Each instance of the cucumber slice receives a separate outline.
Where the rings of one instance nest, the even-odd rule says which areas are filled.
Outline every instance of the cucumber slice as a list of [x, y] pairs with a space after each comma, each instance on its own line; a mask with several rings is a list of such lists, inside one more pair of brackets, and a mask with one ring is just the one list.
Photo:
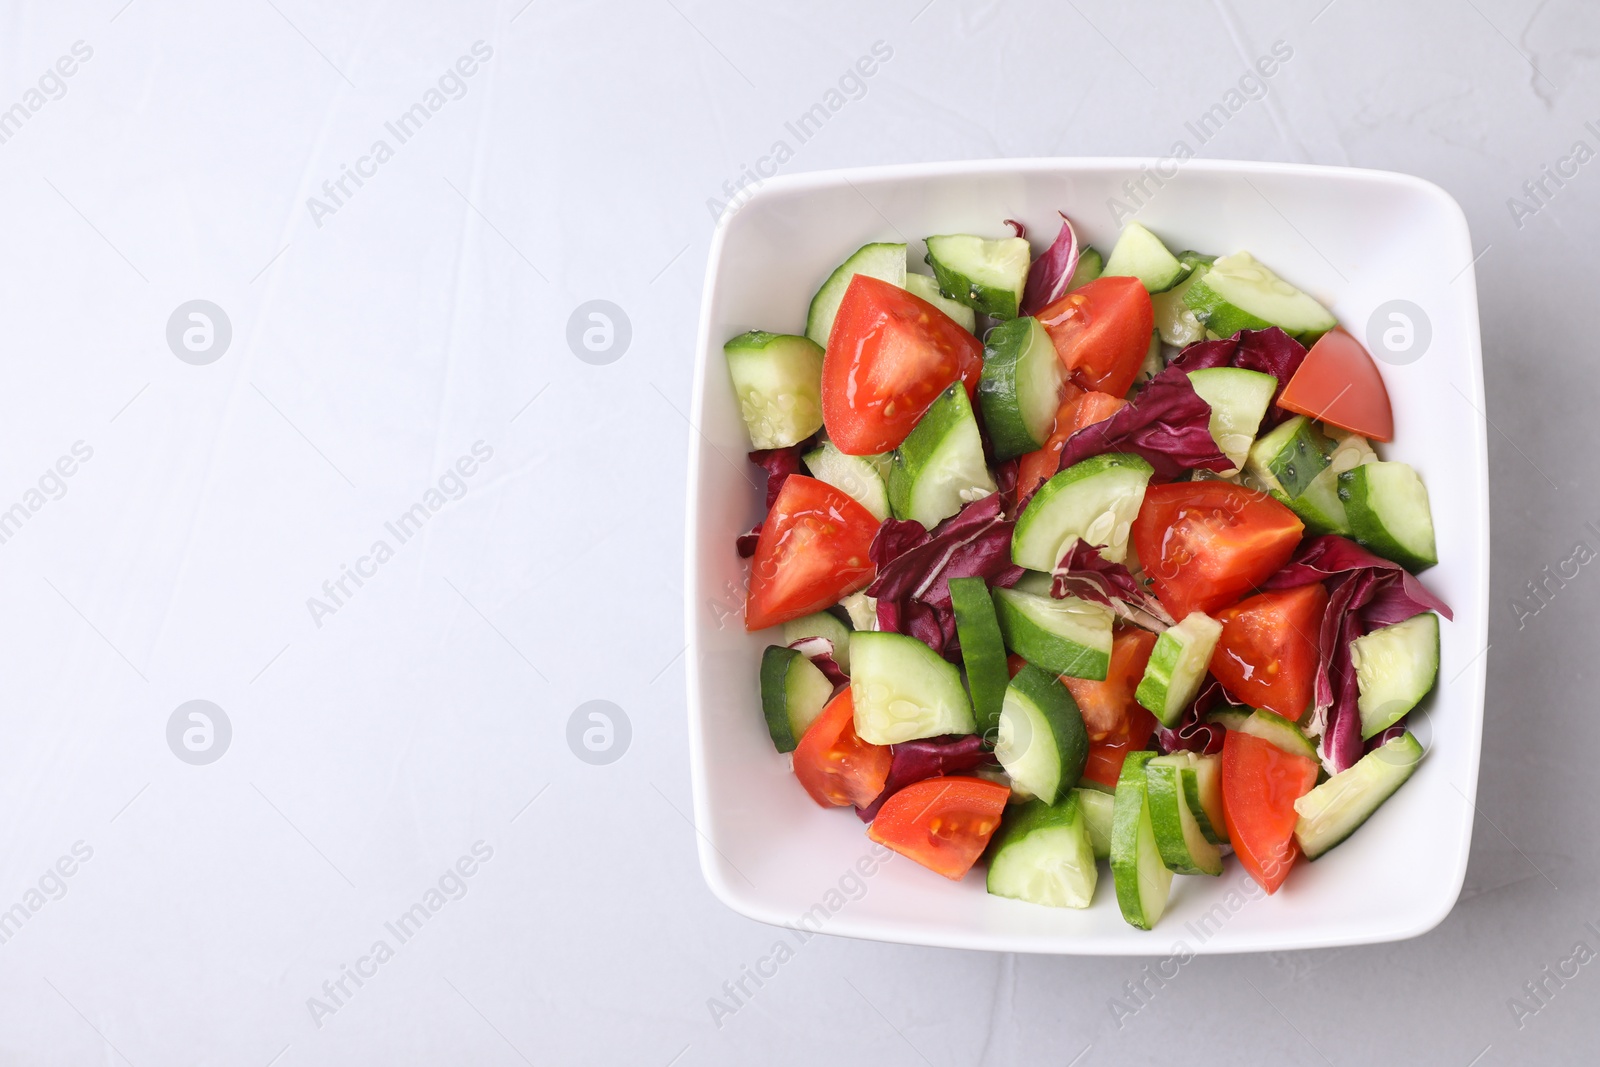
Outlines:
[[1151, 930], [1165, 909], [1168, 900], [1173, 872], [1164, 865], [1155, 837], [1148, 798], [1146, 764], [1157, 755], [1151, 752], [1132, 752], [1127, 755], [1116, 787], [1110, 861], [1120, 911], [1127, 922], [1140, 929]]
[[1219, 847], [1202, 832], [1196, 812], [1192, 810], [1183, 780], [1183, 771], [1193, 769], [1194, 753], [1182, 752], [1153, 758], [1146, 763], [1148, 799], [1153, 831], [1164, 865], [1176, 873], [1221, 876], [1222, 860]]
[[801, 457], [806, 467], [814, 477], [843, 491], [860, 503], [880, 521], [888, 517], [890, 513], [887, 487], [876, 462], [877, 457], [847, 455], [830, 442], [824, 442], [819, 448]]
[[1121, 563], [1126, 559], [1129, 529], [1140, 509], [1153, 468], [1142, 457], [1127, 453], [1110, 453], [1090, 458], [1057, 473], [1034, 495], [1017, 520], [1013, 533], [1012, 556], [1014, 563], [1032, 570], [1052, 573], [1074, 541], [1081, 538], [1090, 545], [1101, 546], [1101, 555], [1108, 561]]
[[905, 288], [914, 295], [930, 303], [969, 332], [976, 332], [976, 314], [973, 309], [943, 294], [936, 279], [927, 275], [907, 273]]
[[1412, 774], [1423, 757], [1423, 748], [1413, 735], [1407, 732], [1363, 756], [1355, 765], [1336, 774], [1294, 802], [1298, 817], [1294, 835], [1308, 860], [1315, 860], [1346, 839], [1370, 817]]
[[858, 273], [868, 275], [904, 287], [907, 279], [906, 260], [906, 245], [897, 243], [869, 243], [860, 248], [835, 269], [814, 296], [807, 315], [806, 336], [822, 348], [826, 348], [837, 311], [852, 278]]
[[754, 449], [787, 448], [813, 435], [822, 425], [820, 386], [824, 350], [806, 338], [752, 330], [726, 342], [724, 352], [735, 393]]
[[1208, 272], [1185, 293], [1185, 301], [1208, 331], [1225, 339], [1243, 329], [1265, 329], [1276, 325], [1308, 346], [1338, 324], [1334, 316], [1318, 302], [1278, 276], [1249, 253], [1243, 251], [1214, 260]]
[[833, 647], [833, 658], [845, 675], [849, 674], [849, 643], [850, 629], [835, 615], [825, 611], [786, 622], [782, 629], [784, 643], [789, 646], [808, 638], [819, 637], [829, 640]]
[[1205, 328], [1185, 301], [1185, 296], [1189, 290], [1209, 269], [1215, 258], [1190, 251], [1181, 253], [1178, 258], [1189, 267], [1190, 274], [1171, 289], [1151, 296], [1156, 327], [1164, 343], [1181, 348], [1205, 338]]
[[1213, 651], [1222, 631], [1222, 623], [1201, 612], [1193, 612], [1162, 633], [1153, 648], [1144, 674], [1136, 690], [1135, 699], [1169, 728], [1176, 725], [1186, 709], [1194, 700], [1205, 678]]
[[1317, 759], [1316, 747], [1293, 722], [1275, 713], [1262, 709], [1255, 709], [1237, 729], [1265, 740], [1286, 752]]
[[1286, 502], [1303, 494], [1313, 480], [1328, 468], [1333, 445], [1311, 419], [1298, 415], [1285, 421], [1263, 436], [1250, 448], [1246, 466], [1248, 471], [1264, 488], [1282, 495]]
[[1230, 730], [1242, 730], [1251, 713], [1249, 709], [1238, 707], [1226, 707], [1211, 712], [1205, 716], [1207, 722], [1221, 725]]
[[1072, 291], [1100, 277], [1104, 270], [1104, 256], [1092, 246], [1085, 245], [1080, 248], [1078, 263], [1068, 283], [1067, 291]]
[[1378, 629], [1354, 640], [1351, 645], [1351, 657], [1357, 678], [1362, 738], [1368, 739], [1388, 728], [1413, 709], [1434, 686], [1439, 668], [1440, 638], [1438, 615], [1426, 612], [1399, 623]]
[[988, 870], [986, 886], [990, 894], [1052, 907], [1088, 908], [1099, 876], [1082, 806], [1075, 790], [1054, 806], [1037, 799], [1007, 811]]
[[1111, 837], [1114, 818], [1114, 792], [1101, 788], [1088, 788], [1081, 786], [1074, 789], [1073, 793], [1078, 797], [1085, 821], [1094, 855], [1097, 860], [1109, 859]]
[[1112, 642], [1113, 613], [1109, 607], [1071, 597], [1060, 599], [1007, 589], [994, 589], [993, 595], [1000, 626], [1008, 647], [1032, 664], [1056, 674], [1103, 681], [1108, 672]]
[[940, 289], [977, 312], [1001, 319], [1016, 318], [1031, 261], [1031, 249], [1026, 239], [1015, 237], [990, 240], [968, 234], [928, 236], [926, 261], [932, 268]]
[[1088, 741], [1085, 725], [1075, 700], [1057, 677], [1029, 663], [1012, 679], [1005, 693], [994, 750], [995, 756], [1012, 780], [1048, 805], [1076, 785], [1087, 759]]
[[798, 651], [780, 646], [768, 646], [763, 654], [760, 671], [760, 686], [763, 711], [772, 741], [778, 752], [792, 752], [809, 726], [821, 712], [833, 694], [833, 685], [819, 668]]
[[1138, 278], [1149, 293], [1155, 294], [1167, 291], [1184, 279], [1189, 271], [1154, 234], [1137, 222], [1130, 222], [1123, 230], [1105, 264], [1103, 276], [1126, 276]]
[[[860, 590], [848, 595], [839, 602], [838, 606], [844, 609], [849, 618], [851, 626], [855, 631], [868, 632], [877, 631], [876, 604], [875, 598], [868, 596], [864, 590]], [[845, 654], [848, 656], [848, 648]]]
[[1221, 786], [1221, 755], [1191, 754], [1194, 760], [1179, 771], [1188, 807], [1205, 839], [1217, 845], [1229, 843], [1223, 814]]
[[1037, 318], [1023, 317], [1006, 321], [993, 328], [985, 338], [984, 359], [977, 394], [985, 427], [998, 462], [1041, 449], [1052, 431], [1065, 372], [1051, 338]]
[[1339, 476], [1339, 495], [1344, 503], [1355, 541], [1415, 573], [1437, 564], [1434, 529], [1426, 487], [1413, 468], [1401, 462], [1376, 462], [1359, 465]]
[[1006, 651], [992, 600], [985, 580], [980, 577], [965, 577], [949, 580], [949, 587], [959, 642], [978, 733], [989, 739], [998, 727], [1002, 706], [1010, 680]]
[[1230, 367], [1217, 367], [1190, 372], [1189, 378], [1195, 392], [1211, 406], [1209, 429], [1218, 447], [1237, 469], [1242, 469], [1278, 385], [1277, 377], [1262, 372]]
[[897, 633], [856, 631], [850, 636], [851, 686], [857, 735], [870, 744], [887, 745], [927, 737], [975, 732], [972, 711], [958, 670], [918, 639]]
[[1165, 369], [1166, 365], [1161, 338], [1158, 331], [1152, 331], [1151, 341], [1142, 364], [1128, 395], [1131, 400], [1141, 387]]
[[986, 466], [981, 435], [964, 386], [958, 380], [934, 402], [894, 454], [887, 481], [889, 504], [895, 517], [916, 520], [929, 530], [967, 504], [995, 492], [998, 488]]

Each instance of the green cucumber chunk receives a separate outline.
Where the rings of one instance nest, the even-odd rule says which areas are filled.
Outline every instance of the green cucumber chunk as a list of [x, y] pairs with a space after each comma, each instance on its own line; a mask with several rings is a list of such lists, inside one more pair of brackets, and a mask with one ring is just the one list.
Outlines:
[[1422, 747], [1413, 735], [1406, 732], [1363, 756], [1356, 764], [1334, 775], [1294, 802], [1297, 815], [1295, 837], [1308, 860], [1315, 860], [1345, 840], [1371, 816], [1411, 776], [1424, 755]]
[[1241, 251], [1215, 260], [1208, 271], [1185, 294], [1185, 301], [1208, 331], [1222, 338], [1231, 337], [1242, 329], [1258, 330], [1276, 326], [1308, 345], [1338, 324], [1334, 316], [1318, 302], [1278, 276], [1249, 253]]
[[1424, 612], [1402, 622], [1375, 630], [1352, 641], [1350, 652], [1358, 683], [1358, 705], [1363, 739], [1371, 738], [1386, 729], [1412, 710], [1433, 687], [1437, 679], [1440, 653], [1440, 632], [1438, 616], [1431, 612]]
[[1203, 833], [1197, 815], [1203, 817], [1203, 812], [1192, 811], [1183, 780], [1183, 771], [1192, 769], [1195, 756], [1190, 751], [1155, 757], [1146, 763], [1148, 800], [1153, 831], [1164, 865], [1175, 873], [1219, 876], [1222, 872], [1222, 859], [1219, 847]]
[[1013, 533], [1012, 560], [1021, 567], [1051, 573], [1077, 539], [1101, 548], [1101, 555], [1112, 563], [1126, 560], [1130, 526], [1140, 509], [1153, 469], [1142, 457], [1129, 453], [1109, 453], [1087, 459], [1055, 474], [1036, 492], [1018, 518]]
[[1092, 246], [1085, 245], [1080, 248], [1078, 264], [1068, 282], [1067, 291], [1072, 291], [1100, 277], [1104, 270], [1104, 256]]
[[1218, 367], [1189, 372], [1189, 379], [1197, 395], [1211, 407], [1209, 430], [1218, 447], [1237, 469], [1242, 469], [1278, 385], [1277, 377], [1263, 372], [1231, 367]]
[[760, 670], [760, 687], [763, 711], [772, 741], [778, 752], [792, 752], [805, 732], [833, 695], [833, 683], [807, 657], [795, 650], [779, 646], [768, 646], [763, 654]]
[[1011, 779], [1036, 798], [1050, 804], [1077, 784], [1086, 760], [1089, 746], [1086, 729], [1075, 699], [1055, 675], [1028, 664], [1011, 681], [1004, 696], [994, 754]]
[[1103, 276], [1124, 276], [1138, 278], [1149, 293], [1155, 294], [1167, 291], [1184, 279], [1190, 271], [1167, 248], [1161, 240], [1138, 222], [1130, 222], [1125, 226], [1104, 266]]
[[976, 332], [976, 314], [973, 309], [943, 294], [936, 279], [928, 275], [916, 274], [907, 274], [905, 288], [914, 295], [933, 305], [969, 332]]
[[1258, 439], [1249, 450], [1246, 469], [1257, 482], [1270, 491], [1275, 491], [1290, 500], [1301, 495], [1313, 481], [1329, 467], [1333, 444], [1309, 418], [1298, 415], [1285, 421]]
[[1097, 860], [1109, 859], [1111, 837], [1114, 820], [1114, 791], [1099, 787], [1097, 782], [1095, 788], [1077, 787], [1072, 792], [1079, 798], [1094, 855]]
[[1221, 754], [1194, 754], [1194, 760], [1180, 771], [1188, 806], [1205, 838], [1215, 844], [1229, 844], [1223, 813], [1221, 785]]
[[932, 269], [941, 290], [979, 313], [1002, 319], [1016, 318], [1031, 261], [1031, 250], [1027, 240], [1018, 237], [987, 239], [965, 234], [929, 236], [926, 240], [926, 261]]
[[1407, 464], [1398, 462], [1376, 462], [1359, 465], [1339, 476], [1339, 496], [1344, 502], [1354, 541], [1414, 572], [1429, 568], [1437, 563], [1434, 529], [1426, 487], [1414, 469]]
[[838, 309], [851, 280], [857, 274], [865, 274], [904, 288], [907, 278], [905, 245], [896, 243], [870, 243], [861, 247], [832, 272], [812, 299], [807, 315], [806, 336], [825, 350]]
[[1036, 317], [1022, 317], [1003, 322], [990, 330], [985, 339], [983, 364], [976, 396], [997, 462], [1042, 449], [1053, 428], [1065, 372], [1050, 336]]
[[1188, 264], [1190, 273], [1171, 290], [1151, 296], [1157, 331], [1165, 343], [1180, 348], [1204, 339], [1206, 330], [1184, 299], [1188, 291], [1208, 270], [1215, 257], [1201, 255], [1192, 251], [1179, 254], [1179, 261]]
[[890, 511], [887, 487], [875, 461], [876, 457], [847, 455], [830, 442], [824, 442], [819, 448], [804, 455], [801, 459], [812, 476], [841, 490], [853, 498], [881, 521], [889, 516]]
[[1129, 400], [1151, 379], [1165, 369], [1166, 363], [1159, 331], [1152, 331], [1151, 341], [1142, 364], [1128, 395]]
[[754, 330], [730, 339], [724, 346], [725, 359], [743, 419], [755, 450], [789, 447], [813, 435], [822, 425], [820, 387], [824, 350], [806, 338]]
[[978, 733], [990, 739], [999, 725], [1002, 706], [1010, 680], [1006, 651], [990, 592], [982, 577], [964, 577], [948, 581], [952, 607]]
[[961, 680], [960, 671], [918, 639], [897, 633], [853, 631], [849, 643], [852, 666], [851, 689], [857, 734], [870, 744], [887, 745], [933, 736], [973, 733], [975, 727], [971, 706]]
[[1151, 930], [1164, 912], [1169, 896], [1173, 872], [1165, 866], [1155, 836], [1148, 797], [1146, 763], [1157, 755], [1152, 752], [1132, 752], [1127, 755], [1116, 786], [1110, 861], [1119, 908], [1125, 920], [1138, 929]]
[[988, 868], [986, 887], [990, 894], [1052, 907], [1088, 908], [1098, 880], [1098, 870], [1079, 794], [1075, 790], [1055, 805], [1036, 799], [1006, 812]]
[[1108, 672], [1112, 642], [1113, 612], [1109, 607], [1072, 597], [1058, 599], [1010, 589], [994, 589], [993, 595], [1000, 626], [1008, 648], [1032, 664], [1055, 674], [1103, 681]]
[[1317, 759], [1316, 748], [1295, 723], [1275, 713], [1262, 709], [1256, 709], [1237, 727], [1240, 731], [1260, 738], [1291, 754]]
[[913, 519], [930, 529], [971, 502], [998, 491], [986, 464], [980, 432], [967, 393], [959, 380], [939, 396], [895, 452], [887, 480], [888, 498], [893, 515], [902, 519]]
[[849, 675], [849, 644], [850, 628], [835, 615], [826, 610], [783, 623], [783, 643], [791, 646], [799, 641], [815, 637], [827, 639], [833, 645], [833, 658], [843, 673]]
[[1193, 612], [1158, 636], [1135, 694], [1136, 700], [1169, 728], [1176, 725], [1186, 709], [1194, 700], [1205, 678], [1213, 651], [1222, 632], [1222, 623], [1201, 612]]

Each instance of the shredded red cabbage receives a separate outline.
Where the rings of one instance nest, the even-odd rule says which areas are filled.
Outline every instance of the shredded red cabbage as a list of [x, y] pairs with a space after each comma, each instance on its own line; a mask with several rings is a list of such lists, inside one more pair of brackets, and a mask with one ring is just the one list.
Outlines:
[[1100, 551], [1079, 538], [1068, 550], [1053, 572], [1052, 595], [1057, 598], [1074, 597], [1108, 606], [1119, 616], [1141, 627], [1160, 633], [1175, 622], [1154, 595], [1141, 587], [1125, 565], [1105, 560]]
[[1205, 683], [1190, 706], [1186, 709], [1175, 729], [1170, 729], [1158, 723], [1155, 734], [1158, 746], [1164, 754], [1185, 750], [1203, 754], [1214, 754], [1221, 751], [1225, 740], [1226, 729], [1221, 724], [1206, 722], [1205, 715], [1224, 693], [1221, 683], [1208, 675]]
[[1016, 237], [1026, 239], [1027, 235], [1026, 225], [1016, 219], [1004, 219], [1004, 224], [1012, 228]]
[[1308, 732], [1322, 734], [1321, 753], [1325, 763], [1334, 774], [1351, 766], [1363, 754], [1357, 705], [1358, 689], [1350, 651], [1351, 641], [1375, 629], [1398, 623], [1426, 611], [1436, 611], [1447, 619], [1454, 618], [1449, 607], [1398, 564], [1381, 558], [1340, 535], [1324, 535], [1302, 543], [1294, 558], [1264, 584], [1267, 589], [1292, 588], [1316, 582], [1327, 582], [1329, 596], [1319, 633], [1319, 661], [1312, 712], [1305, 726]]
[[978, 735], [947, 735], [891, 745], [891, 766], [882, 791], [867, 807], [855, 809], [862, 822], [871, 822], [885, 801], [894, 793], [913, 783], [937, 776], [965, 773], [986, 765], [998, 766]]
[[1273, 375], [1279, 383], [1262, 424], [1262, 429], [1270, 429], [1293, 414], [1278, 408], [1275, 403], [1307, 354], [1306, 348], [1276, 326], [1265, 330], [1243, 330], [1228, 339], [1195, 342], [1184, 349], [1172, 364], [1188, 371], [1228, 366], [1257, 371]]
[[[765, 490], [766, 498], [763, 515], [770, 510], [788, 476], [800, 472], [802, 451], [809, 445], [810, 441], [783, 448], [752, 451], [748, 453], [749, 461], [763, 468], [766, 478]], [[755, 552], [765, 517], [750, 530], [736, 538], [736, 549], [742, 558], [750, 558]]]
[[834, 644], [830, 639], [819, 636], [813, 636], [791, 643], [788, 647], [807, 657], [836, 687], [847, 684], [850, 680], [836, 661]]
[[930, 534], [915, 520], [885, 519], [875, 536], [869, 552], [878, 574], [866, 592], [876, 599], [879, 630], [915, 636], [952, 661], [960, 655], [948, 583], [953, 578], [982, 576], [991, 586], [1011, 586], [1023, 575], [1023, 569], [1012, 564], [1010, 551], [1013, 523], [1004, 517], [1000, 494], [989, 494], [938, 525]]
[[1211, 406], [1196, 394], [1186, 372], [1174, 363], [1149, 381], [1129, 402], [1110, 417], [1079, 430], [1067, 439], [1060, 455], [1058, 470], [1063, 470], [1083, 460], [1109, 452], [1133, 452], [1152, 464], [1156, 481], [1174, 481], [1187, 470], [1202, 469], [1221, 472], [1233, 469], [1233, 463], [1219, 451], [1209, 429]]
[[1033, 315], [1065, 294], [1078, 265], [1080, 250], [1076, 235], [1065, 213], [1058, 212], [1063, 220], [1061, 228], [1051, 246], [1032, 263], [1026, 281], [1019, 312], [1024, 315]]

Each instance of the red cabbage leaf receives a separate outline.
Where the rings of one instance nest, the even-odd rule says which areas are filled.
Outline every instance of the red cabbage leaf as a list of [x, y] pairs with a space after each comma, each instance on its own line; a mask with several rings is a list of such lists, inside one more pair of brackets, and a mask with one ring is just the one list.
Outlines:
[[830, 639], [819, 636], [812, 636], [791, 643], [788, 647], [807, 657], [836, 687], [847, 684], [850, 680], [836, 661], [834, 644]]
[[1033, 315], [1065, 294], [1078, 265], [1080, 249], [1075, 233], [1066, 215], [1059, 212], [1063, 221], [1062, 226], [1051, 246], [1034, 261], [1029, 270], [1020, 307], [1021, 315]]
[[1154, 595], [1141, 587], [1125, 565], [1105, 560], [1100, 551], [1079, 538], [1068, 550], [1053, 572], [1052, 595], [1057, 598], [1075, 597], [1110, 607], [1117, 615], [1141, 627], [1160, 633], [1175, 622]]
[[1184, 369], [1170, 365], [1138, 392], [1130, 402], [1108, 418], [1081, 429], [1067, 439], [1060, 455], [1059, 471], [1091, 457], [1111, 452], [1133, 452], [1151, 463], [1156, 481], [1173, 481], [1188, 470], [1203, 469], [1224, 473], [1234, 466], [1220, 451], [1209, 429], [1211, 406], [1196, 394]]
[[[766, 498], [763, 515], [770, 510], [788, 476], [801, 472], [801, 456], [809, 441], [784, 448], [751, 451], [748, 455], [749, 461], [763, 468], [766, 476], [765, 490]], [[736, 548], [741, 558], [750, 558], [756, 550], [764, 518], [749, 531], [736, 539]]]
[[1192, 703], [1184, 712], [1176, 728], [1170, 729], [1158, 723], [1155, 736], [1161, 751], [1167, 754], [1182, 750], [1205, 754], [1213, 754], [1220, 752], [1224, 743], [1226, 730], [1222, 725], [1205, 721], [1205, 715], [1224, 693], [1221, 684], [1214, 678], [1209, 676]]
[[913, 783], [937, 776], [965, 773], [983, 766], [996, 766], [992, 754], [985, 749], [979, 735], [947, 735], [891, 745], [891, 766], [883, 789], [870, 805], [855, 810], [863, 822], [871, 822], [884, 802], [894, 793]]
[[956, 659], [959, 650], [948, 582], [954, 578], [980, 576], [993, 586], [1011, 586], [1022, 576], [1023, 569], [1012, 564], [1010, 552], [1013, 522], [1004, 518], [1001, 494], [989, 494], [938, 525], [931, 533], [915, 520], [885, 519], [868, 550], [878, 574], [866, 592], [877, 600], [878, 629], [917, 637], [947, 659]]

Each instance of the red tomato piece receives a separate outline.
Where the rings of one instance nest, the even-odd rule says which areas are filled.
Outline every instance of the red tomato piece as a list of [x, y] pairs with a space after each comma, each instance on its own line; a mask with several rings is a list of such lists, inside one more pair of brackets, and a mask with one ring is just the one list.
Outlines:
[[1225, 825], [1234, 850], [1248, 873], [1271, 895], [1282, 884], [1300, 851], [1293, 835], [1297, 819], [1294, 802], [1316, 784], [1318, 761], [1282, 750], [1266, 740], [1230, 729], [1224, 742], [1221, 781]]
[[960, 880], [979, 858], [999, 824], [1010, 792], [1006, 786], [980, 778], [964, 776], [943, 776], [914, 783], [895, 793], [886, 801], [868, 830], [869, 838], [952, 880]]
[[819, 480], [798, 474], [787, 477], [763, 524], [753, 559], [744, 622], [747, 630], [762, 629], [819, 611], [872, 582], [876, 570], [867, 553], [879, 525], [878, 520], [848, 494]]
[[1234, 603], [1276, 571], [1290, 558], [1302, 536], [1304, 525], [1290, 509], [1264, 493], [1226, 481], [1199, 481], [1150, 486], [1131, 531], [1141, 564], [1163, 606], [1178, 620], [1193, 611], [1211, 612]]
[[1378, 366], [1362, 344], [1342, 328], [1336, 328], [1316, 341], [1277, 401], [1279, 407], [1320, 420], [1378, 441], [1390, 441], [1393, 437], [1393, 418], [1391, 404]]
[[853, 455], [878, 454], [898, 447], [936, 398], [952, 383], [961, 379], [972, 396], [982, 369], [982, 343], [936, 307], [889, 282], [859, 274], [852, 279], [841, 302], [826, 348], [821, 385], [822, 408], [828, 437], [840, 450]]
[[854, 727], [854, 709], [851, 691], [847, 686], [835, 696], [806, 731], [793, 754], [793, 771], [809, 795], [822, 807], [869, 806], [884, 789], [893, 755], [889, 747], [869, 744], [858, 736]]
[[1134, 627], [1124, 627], [1115, 634], [1106, 680], [1098, 681], [1062, 676], [1061, 680], [1073, 696], [1082, 714], [1090, 742], [1135, 742], [1142, 746], [1154, 731], [1156, 722], [1153, 716], [1135, 700], [1135, 692], [1143, 675], [1156, 640], [1156, 634]]
[[1114, 790], [1127, 755], [1131, 751], [1142, 750], [1148, 741], [1148, 737], [1134, 742], [1091, 742], [1085, 766], [1081, 777], [1098, 783], [1109, 790]]
[[1018, 470], [1018, 499], [1026, 498], [1058, 471], [1061, 453], [1068, 438], [1079, 430], [1109, 417], [1127, 404], [1122, 398], [1098, 391], [1084, 391], [1069, 383], [1064, 386], [1065, 395], [1056, 415], [1055, 428], [1042, 449], [1022, 456]]
[[1007, 666], [1009, 674], [1013, 679], [1020, 672], [1023, 667], [1027, 665], [1026, 660], [1019, 655], [1013, 653], [1007, 656]]
[[1153, 304], [1141, 281], [1128, 277], [1101, 277], [1071, 292], [1041, 311], [1037, 316], [1051, 337], [1060, 359], [1077, 384], [1086, 389], [1103, 392], [1119, 398], [1129, 391], [1150, 347], [1154, 325]]
[[1210, 663], [1210, 670], [1235, 703], [1268, 710], [1297, 722], [1311, 703], [1319, 660], [1319, 633], [1328, 598], [1323, 585], [1315, 583], [1291, 589], [1265, 592], [1251, 597], [1215, 616], [1224, 626]]

